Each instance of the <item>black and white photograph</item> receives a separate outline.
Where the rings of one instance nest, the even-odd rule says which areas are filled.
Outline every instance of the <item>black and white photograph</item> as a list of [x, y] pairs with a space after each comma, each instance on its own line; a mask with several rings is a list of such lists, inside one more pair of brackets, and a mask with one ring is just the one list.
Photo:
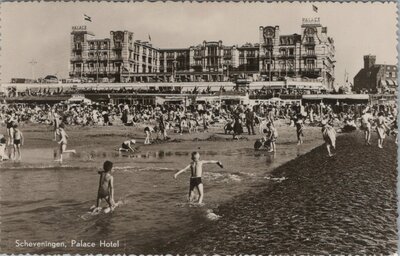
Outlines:
[[1, 2], [0, 17], [0, 254], [78, 255], [397, 255], [398, 241], [397, 173], [398, 12], [397, 1], [377, 2], [196, 2], [31, 1]]

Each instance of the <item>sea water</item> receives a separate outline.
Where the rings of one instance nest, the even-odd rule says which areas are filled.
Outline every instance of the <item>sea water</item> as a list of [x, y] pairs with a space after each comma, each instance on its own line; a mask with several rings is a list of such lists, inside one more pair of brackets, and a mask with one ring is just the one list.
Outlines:
[[[275, 154], [253, 151], [251, 141], [248, 148], [228, 149], [221, 151], [199, 150], [202, 159], [219, 160], [224, 164], [223, 170], [216, 165], [204, 165], [203, 181], [205, 193], [204, 200], [205, 204], [201, 206], [186, 203], [189, 185], [189, 173], [181, 174], [175, 181], [172, 174], [190, 163], [190, 150], [152, 151], [142, 151], [133, 155], [114, 152], [95, 151], [81, 152], [66, 158], [62, 164], [54, 162], [52, 149], [27, 149], [23, 151], [23, 161], [19, 163], [6, 162], [1, 164], [0, 174], [1, 202], [1, 248], [4, 253], [139, 253], [169, 242], [177, 237], [184, 236], [210, 222], [225, 217], [216, 215], [213, 210], [233, 197], [251, 190], [256, 190], [271, 170], [322, 142], [315, 140], [302, 145], [301, 149], [294, 144], [279, 145], [279, 151]], [[124, 203], [113, 212], [108, 214], [91, 215], [88, 210], [96, 201], [99, 177], [97, 173], [105, 159], [114, 161], [114, 174], [115, 200]]]

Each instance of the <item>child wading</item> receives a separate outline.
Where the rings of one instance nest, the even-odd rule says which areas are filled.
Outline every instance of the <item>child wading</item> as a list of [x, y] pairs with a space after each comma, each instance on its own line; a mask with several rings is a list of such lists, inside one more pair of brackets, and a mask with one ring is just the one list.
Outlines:
[[62, 122], [59, 126], [57, 133], [60, 137], [60, 141], [56, 142], [60, 145], [59, 151], [60, 153], [60, 157], [55, 161], [59, 161], [62, 162], [63, 158], [63, 154], [67, 153], [71, 153], [75, 154], [77, 152], [74, 150], [67, 150], [68, 138], [68, 136], [64, 129], [65, 127], [63, 123]]
[[189, 202], [193, 201], [192, 200], [194, 187], [195, 188], [196, 188], [199, 194], [198, 203], [201, 204], [203, 200], [204, 192], [203, 193], [202, 174], [203, 170], [202, 169], [203, 164], [216, 164], [223, 168], [223, 166], [221, 162], [212, 160], [200, 160], [200, 154], [197, 152], [193, 152], [192, 155], [192, 161], [188, 166], [181, 170], [176, 173], [175, 174], [174, 176], [175, 180], [178, 176], [178, 175], [190, 169], [191, 171], [190, 183], [189, 194]]
[[103, 167], [104, 171], [100, 171], [98, 172], [100, 175], [98, 193], [97, 192], [96, 208], [92, 211], [98, 211], [101, 209], [100, 205], [102, 200], [105, 200], [108, 204], [111, 210], [112, 211], [115, 207], [114, 196], [113, 175], [112, 177], [113, 169], [113, 163], [110, 161], [105, 161], [103, 165]]

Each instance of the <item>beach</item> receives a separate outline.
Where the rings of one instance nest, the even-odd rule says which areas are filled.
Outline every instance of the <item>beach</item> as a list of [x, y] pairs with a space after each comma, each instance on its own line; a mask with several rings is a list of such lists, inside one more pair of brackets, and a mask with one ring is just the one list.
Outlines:
[[[275, 169], [270, 175], [276, 178], [260, 183], [258, 187], [248, 193], [236, 197], [218, 208], [215, 213], [223, 217], [218, 220], [178, 239], [167, 246], [153, 252], [189, 253], [196, 254], [204, 253], [229, 254], [362, 254], [370, 255], [375, 254], [391, 255], [397, 251], [397, 228], [396, 224], [397, 214], [396, 186], [397, 174], [397, 148], [392, 138], [388, 140], [381, 151], [375, 146], [364, 146], [361, 131], [350, 134], [343, 135], [338, 138], [336, 157], [326, 158], [326, 149], [322, 146]], [[372, 141], [377, 141], [374, 136]]]
[[[305, 131], [306, 139], [304, 145], [296, 146], [295, 127], [289, 127], [284, 121], [278, 121], [277, 125], [280, 135], [277, 146], [279, 151], [275, 154], [253, 150], [254, 141], [261, 135], [244, 136], [238, 140], [232, 140], [232, 135], [225, 135], [220, 127], [211, 127], [209, 132], [205, 133], [184, 134], [170, 133], [171, 139], [166, 142], [158, 142], [151, 145], [143, 145], [144, 134], [143, 127], [111, 126], [103, 127], [89, 127], [71, 126], [66, 128], [69, 138], [68, 148], [77, 150], [77, 154], [66, 156], [62, 164], [54, 162], [54, 150], [57, 146], [51, 127], [42, 125], [21, 125], [20, 129], [24, 133], [25, 143], [22, 149], [23, 158], [21, 162], [1, 162], [1, 203], [2, 235], [1, 246], [4, 252], [37, 253], [133, 253], [150, 252], [200, 228], [214, 222], [209, 213], [218, 210], [221, 204], [228, 204], [233, 198], [253, 191], [269, 178], [270, 172], [279, 166], [308, 152], [322, 143], [319, 127], [307, 127]], [[221, 161], [224, 165], [223, 170], [215, 165], [204, 166], [205, 202], [204, 207], [196, 207], [187, 203], [187, 194], [189, 183], [189, 173], [183, 174], [175, 181], [172, 174], [188, 165], [192, 151], [200, 151], [201, 159]], [[99, 176], [97, 173], [105, 160], [113, 160], [115, 171], [115, 200], [124, 204], [111, 214], [95, 216], [88, 214], [89, 209], [95, 202]], [[138, 152], [131, 154], [121, 153], [117, 151], [123, 141], [132, 138], [136, 139]], [[100, 241], [115, 242], [119, 247], [100, 247]], [[52, 248], [53, 244], [61, 244], [61, 247]], [[27, 244], [34, 247], [21, 246]]]

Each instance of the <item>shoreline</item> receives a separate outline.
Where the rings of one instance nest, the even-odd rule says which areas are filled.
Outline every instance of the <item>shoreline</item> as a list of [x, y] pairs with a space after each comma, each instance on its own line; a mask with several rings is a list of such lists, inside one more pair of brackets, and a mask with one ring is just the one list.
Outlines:
[[[369, 254], [394, 254], [397, 250], [397, 198], [396, 194], [397, 172], [396, 168], [397, 148], [393, 139], [387, 139], [383, 151], [373, 146], [368, 147], [362, 144], [363, 140], [359, 132], [338, 136], [338, 151], [335, 157], [328, 159], [324, 145], [318, 146], [309, 152], [294, 159], [274, 169], [271, 174], [277, 180], [262, 181], [258, 186], [260, 190], [236, 196], [216, 209], [214, 213], [223, 217], [219, 220], [208, 223], [190, 233], [159, 247], [150, 249], [144, 253], [158, 253], [162, 252], [200, 254], [206, 253], [229, 254], [235, 253], [258, 254], [352, 254], [356, 253]], [[363, 154], [367, 159], [359, 157]], [[380, 164], [383, 168], [377, 168]]]

